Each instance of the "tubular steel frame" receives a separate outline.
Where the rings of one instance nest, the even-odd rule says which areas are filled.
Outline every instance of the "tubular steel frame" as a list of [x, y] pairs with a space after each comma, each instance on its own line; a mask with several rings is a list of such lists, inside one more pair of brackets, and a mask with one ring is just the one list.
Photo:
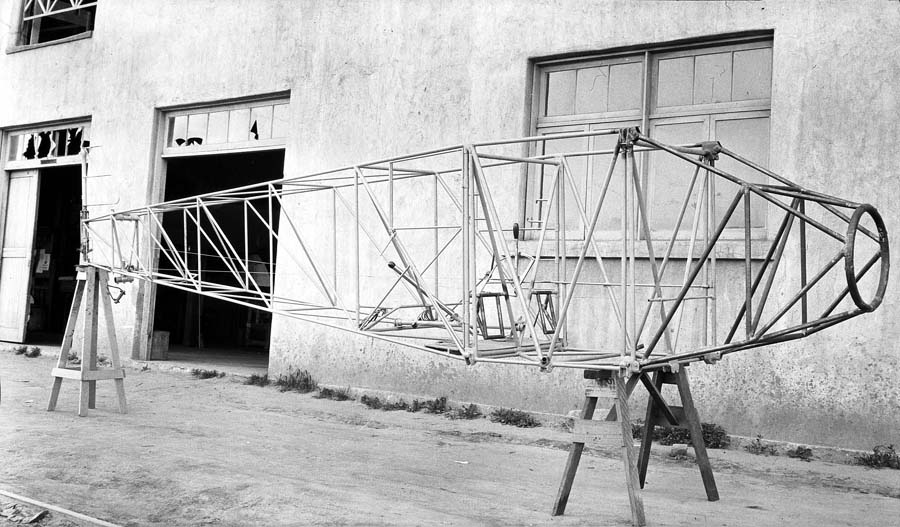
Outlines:
[[[882, 301], [888, 277], [889, 249], [884, 223], [874, 207], [808, 190], [712, 141], [678, 146], [663, 144], [632, 128], [549, 135], [455, 146], [190, 197], [104, 215], [83, 222], [90, 241], [84, 248], [87, 263], [117, 275], [119, 280], [138, 279], [472, 363], [481, 362], [641, 373], [701, 361], [711, 363], [732, 352], [798, 339], [875, 309]], [[652, 204], [639, 165], [651, 152], [693, 169], [672, 231], [663, 238], [648, 223]], [[604, 288], [618, 331], [604, 346], [581, 346], [569, 337], [585, 322], [572, 313], [580, 292], [597, 287]], [[549, 198], [541, 198], [537, 218], [526, 229], [512, 223], [502, 178], [534, 178], [537, 173], [549, 184]], [[716, 282], [717, 258], [723, 244], [743, 246], [742, 301]], [[524, 156], [520, 152], [540, 152], [548, 140], [617, 135], [614, 149]], [[611, 157], [598, 193], [583, 199], [572, 163], [601, 160]], [[761, 206], [780, 226], [768, 235], [765, 257], [752, 259], [751, 209]], [[781, 271], [790, 240], [796, 242], [800, 278], [794, 293], [786, 295]], [[846, 285], [837, 294], [812, 292], [825, 276], [843, 260]], [[598, 227], [602, 214], [620, 216], [619, 248], [613, 249]], [[243, 241], [223, 226], [221, 211], [225, 205], [240, 206]], [[878, 248], [858, 270], [854, 261], [858, 235], [874, 241]], [[331, 232], [327, 234], [328, 218], [304, 216], [297, 208], [306, 202], [331, 207]], [[864, 299], [858, 285], [879, 261], [880, 272], [872, 299]], [[721, 155], [765, 183], [751, 182], [715, 166]], [[268, 236], [268, 255], [251, 254], [247, 232], [254, 230]], [[722, 212], [715, 207], [717, 183], [737, 189]], [[819, 266], [808, 246], [836, 243], [833, 255]], [[719, 331], [716, 321], [728, 305], [738, 305], [726, 334]], [[684, 345], [683, 333], [702, 332], [701, 345]], [[618, 205], [608, 195], [614, 180], [625, 190]], [[701, 315], [693, 328], [686, 312], [698, 302]], [[619, 277], [612, 279], [604, 261], [619, 260]], [[176, 230], [164, 225], [165, 215], [181, 217]], [[680, 279], [670, 277], [678, 259], [684, 262]], [[596, 266], [601, 282], [585, 275], [588, 266]], [[859, 224], [866, 215], [875, 225], [874, 231]], [[267, 271], [269, 287], [260, 284], [260, 269]], [[423, 193], [414, 200], [406, 186], [414, 187]], [[679, 237], [690, 216], [689, 237]], [[676, 254], [675, 247], [687, 243], [687, 254]], [[566, 210], [578, 212], [574, 223]], [[412, 214], [414, 223], [399, 220]], [[729, 226], [742, 218], [742, 227]]]

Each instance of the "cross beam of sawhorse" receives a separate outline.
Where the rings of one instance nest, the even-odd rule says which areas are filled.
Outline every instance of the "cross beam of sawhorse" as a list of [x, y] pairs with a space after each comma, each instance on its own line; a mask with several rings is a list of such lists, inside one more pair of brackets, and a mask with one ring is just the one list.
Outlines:
[[[634, 375], [626, 381], [624, 374], [608, 371], [585, 371], [585, 378], [592, 379], [597, 383], [588, 387], [580, 418], [575, 421], [573, 439], [562, 480], [552, 512], [553, 517], [564, 514], [585, 443], [618, 444], [622, 445], [626, 484], [628, 491], [633, 525], [639, 527], [646, 525], [641, 489], [644, 485], [652, 440], [652, 433], [655, 425], [683, 427], [689, 430], [709, 502], [718, 500], [718, 494], [702, 436], [702, 431], [698, 415], [694, 406], [685, 369], [681, 366], [676, 373], [662, 372], [654, 373], [652, 381], [645, 373]], [[629, 396], [638, 382], [642, 382], [650, 394], [639, 456], [635, 456], [628, 402]], [[664, 384], [675, 384], [678, 388], [682, 406], [669, 406], [663, 398], [660, 390]], [[592, 420], [600, 399], [611, 399], [612, 405], [603, 421]]]
[[[96, 400], [96, 384], [98, 380], [114, 380], [119, 412], [126, 413], [126, 403], [124, 387], [125, 372], [120, 363], [110, 298], [107, 293], [108, 275], [107, 271], [88, 266], [79, 266], [76, 289], [56, 367], [52, 369], [53, 384], [47, 410], [51, 412], [55, 409], [63, 379], [72, 379], [80, 382], [79, 416], [86, 416], [89, 409], [94, 409]], [[97, 341], [100, 309], [103, 310], [110, 356], [111, 368], [98, 369]], [[68, 368], [68, 359], [79, 318], [83, 324], [80, 368]]]

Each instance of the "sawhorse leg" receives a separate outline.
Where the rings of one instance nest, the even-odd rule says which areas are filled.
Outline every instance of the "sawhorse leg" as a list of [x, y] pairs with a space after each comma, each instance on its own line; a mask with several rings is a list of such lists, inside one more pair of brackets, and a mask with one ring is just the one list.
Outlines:
[[[612, 374], [611, 377], [595, 377], [600, 385], [612, 385], [613, 390], [608, 392], [614, 400], [614, 404], [604, 421], [599, 422], [591, 421], [602, 390], [601, 386], [589, 388], [586, 392], [586, 396], [580, 419], [575, 424], [575, 437], [571, 446], [561, 484], [552, 511], [552, 516], [558, 516], [564, 513], [587, 437], [610, 439], [621, 445], [633, 525], [639, 527], [644, 526], [646, 523], [637, 470], [628, 405], [628, 396], [634, 386], [630, 378], [627, 382], [621, 375]], [[607, 424], [613, 426], [597, 426], [602, 424]], [[611, 421], [618, 421], [618, 426]]]
[[[638, 463], [640, 484], [643, 489], [646, 477], [655, 425], [684, 427], [689, 431], [708, 501], [717, 501], [719, 497], [714, 477], [702, 433], [702, 426], [692, 398], [686, 369], [682, 366], [677, 373], [655, 372], [650, 382], [659, 395], [664, 384], [672, 384], [677, 386], [682, 406], [665, 406], [664, 401], [661, 405], [654, 396], [649, 397]], [[674, 416], [677, 424], [664, 417], [664, 411], [667, 407], [669, 416]], [[654, 391], [649, 385], [647, 390]]]
[[[119, 410], [122, 414], [126, 412], [126, 405], [124, 387], [124, 371], [119, 360], [112, 306], [107, 293], [108, 275], [107, 271], [81, 265], [75, 294], [57, 364], [51, 373], [53, 383], [47, 409], [52, 412], [56, 407], [63, 378], [75, 379], [79, 384], [79, 396], [78, 415], [85, 416], [96, 406], [96, 388], [97, 380], [113, 380], [115, 384]], [[97, 340], [100, 310], [104, 313], [111, 362], [113, 367], [98, 369], [98, 357]], [[81, 364], [78, 369], [68, 368], [68, 356], [71, 349], [76, 326], [83, 316], [83, 329], [81, 355]]]
[[[552, 511], [552, 516], [556, 516], [563, 515], [565, 510], [584, 447], [584, 442], [573, 442], [570, 448], [566, 464], [562, 481]], [[581, 412], [580, 418], [588, 420], [592, 419], [597, 403], [597, 398], [589, 395], [585, 398], [584, 405]]]
[[[57, 362], [57, 368], [66, 368], [68, 361], [68, 356], [71, 350], [85, 286], [85, 280], [77, 280], [72, 304], [67, 322], [66, 327]], [[55, 410], [63, 379], [62, 377], [54, 377], [50, 396], [47, 409], [49, 411]]]

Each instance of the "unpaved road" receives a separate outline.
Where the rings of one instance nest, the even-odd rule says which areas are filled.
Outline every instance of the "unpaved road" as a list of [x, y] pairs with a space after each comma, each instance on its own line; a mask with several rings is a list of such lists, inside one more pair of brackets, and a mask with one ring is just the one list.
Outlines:
[[[86, 418], [76, 417], [77, 384], [65, 380], [57, 412], [45, 412], [52, 358], [29, 359], [0, 351], [2, 398], [0, 405], [0, 488], [121, 525], [187, 526], [192, 525], [630, 525], [630, 518], [620, 459], [611, 452], [590, 452], [582, 462], [565, 517], [552, 518], [549, 514], [566, 456], [567, 431], [556, 426], [524, 430], [480, 420], [464, 421], [420, 413], [375, 411], [355, 402], [339, 402], [241, 384], [236, 378], [200, 380], [176, 373], [127, 371], [128, 415], [116, 414], [112, 382], [99, 382], [97, 408]], [[734, 450], [712, 452], [721, 502], [707, 503], [695, 465], [654, 454], [644, 495], [649, 525], [761, 526], [897, 525], [900, 517], [900, 471], [758, 456]], [[54, 513], [41, 526], [82, 525]]]

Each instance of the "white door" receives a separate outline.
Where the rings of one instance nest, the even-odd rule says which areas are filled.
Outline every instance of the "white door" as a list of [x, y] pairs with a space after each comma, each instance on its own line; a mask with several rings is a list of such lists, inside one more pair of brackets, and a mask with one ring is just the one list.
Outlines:
[[36, 224], [37, 205], [39, 188], [38, 170], [9, 171], [6, 199], [0, 202], [0, 207], [5, 206], [4, 220], [0, 225], [0, 340], [14, 342], [24, 341], [30, 306], [29, 295], [32, 261], [32, 249]]

